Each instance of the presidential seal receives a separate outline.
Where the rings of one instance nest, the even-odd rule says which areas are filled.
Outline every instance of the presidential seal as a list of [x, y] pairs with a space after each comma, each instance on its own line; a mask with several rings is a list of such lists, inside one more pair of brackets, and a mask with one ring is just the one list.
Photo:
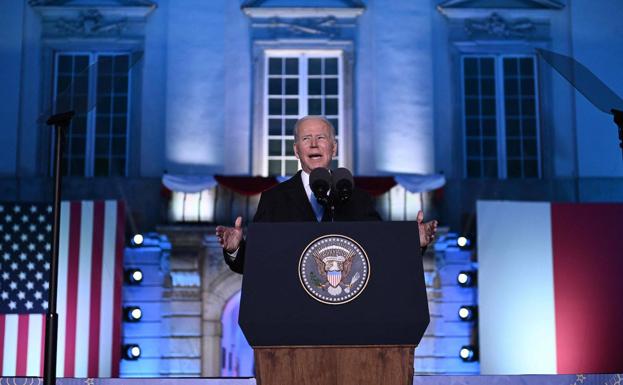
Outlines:
[[299, 261], [299, 278], [304, 289], [311, 297], [322, 303], [338, 305], [350, 302], [363, 292], [368, 282], [370, 275], [370, 265], [367, 255], [362, 247], [354, 240], [345, 236], [333, 234], [314, 239], [304, 250]]

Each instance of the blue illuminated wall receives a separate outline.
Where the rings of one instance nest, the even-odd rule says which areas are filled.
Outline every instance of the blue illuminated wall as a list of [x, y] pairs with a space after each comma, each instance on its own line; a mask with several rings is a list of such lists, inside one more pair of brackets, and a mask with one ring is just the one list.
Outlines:
[[[572, 45], [571, 52], [579, 61], [583, 63], [619, 95], [623, 95], [623, 77], [620, 72], [623, 65], [623, 47], [620, 43], [623, 35], [623, 25], [610, 16], [614, 14], [621, 15], [621, 3], [616, 1], [592, 2], [574, 2], [570, 10], [573, 21], [573, 28], [571, 32]], [[579, 174], [586, 177], [609, 178], [616, 177], [620, 178], [623, 174], [623, 164], [621, 150], [616, 146], [617, 142], [616, 128], [612, 123], [612, 117], [599, 111], [580, 94], [575, 93], [576, 122], [577, 130]], [[590, 195], [590, 190], [583, 193]]]
[[[216, 173], [232, 175], [257, 175], [262, 148], [263, 78], [261, 63], [264, 48], [339, 49], [344, 51], [346, 99], [344, 114], [348, 127], [347, 165], [360, 175], [412, 173], [443, 173], [447, 181], [442, 191], [424, 196], [424, 208], [455, 231], [474, 231], [475, 201], [486, 198], [551, 201], [621, 201], [623, 197], [623, 163], [614, 124], [541, 60], [536, 61], [540, 134], [541, 179], [465, 178], [461, 59], [466, 54], [508, 55], [533, 53], [536, 46], [576, 57], [619, 94], [623, 96], [623, 30], [620, 0], [451, 0], [365, 0], [264, 0], [159, 1], [85, 0], [0, 1], [0, 200], [50, 200], [50, 130], [36, 120], [52, 103], [53, 56], [55, 52], [125, 50], [144, 54], [132, 74], [129, 175], [115, 178], [67, 178], [64, 187], [65, 199], [123, 199], [127, 204], [132, 231], [152, 230], [166, 221], [166, 191], [160, 191], [163, 173], [204, 176]], [[159, 250], [129, 250], [127, 261], [143, 263], [149, 274], [143, 287], [126, 289], [126, 303], [140, 303], [146, 308], [143, 328], [127, 324], [126, 336], [141, 340], [145, 347], [144, 366], [122, 365], [124, 375], [200, 374], [201, 300], [171, 305], [162, 300], [165, 275]], [[457, 304], [470, 296], [450, 286], [449, 276], [439, 272], [442, 284], [434, 291], [448, 301], [433, 306], [435, 316], [452, 315]], [[220, 191], [222, 199], [215, 201], [216, 221], [230, 221], [229, 214], [257, 201]], [[439, 341], [463, 341], [469, 336], [465, 326], [452, 321], [439, 330]], [[85, 27], [83, 10], [98, 10], [103, 18], [99, 31]], [[452, 355], [454, 348], [428, 341], [421, 346], [425, 353]], [[461, 367], [454, 355], [447, 365], [459, 371], [474, 372], [474, 367]], [[415, 368], [433, 372], [437, 364], [421, 359]], [[189, 324], [185, 335], [172, 328], [180, 318]], [[465, 255], [452, 251], [445, 256], [452, 257], [467, 263]], [[279, 17], [265, 16], [277, 8], [287, 9]], [[161, 345], [162, 335], [175, 339], [170, 345]], [[171, 356], [163, 361], [159, 352], [166, 349]], [[501, 23], [487, 29], [488, 22], [502, 19]], [[73, 30], [61, 27], [70, 20]], [[467, 28], [475, 22], [481, 29]], [[165, 361], [175, 356], [175, 365]]]
[[[532, 54], [535, 46], [574, 56], [589, 67], [617, 93], [623, 94], [620, 70], [623, 59], [622, 28], [616, 16], [620, 6], [618, 0], [589, 1], [501, 0], [494, 5], [489, 1], [349, 1], [343, 0], [285, 1], [123, 1], [71, 0], [2, 2], [0, 10], [0, 67], [3, 127], [0, 133], [0, 191], [6, 199], [45, 200], [49, 190], [50, 135], [46, 127], [37, 123], [37, 117], [51, 105], [53, 54], [60, 51], [130, 50], [144, 54], [134, 73], [132, 88], [129, 169], [127, 177], [114, 182], [115, 189], [105, 189], [111, 181], [74, 178], [66, 191], [70, 198], [123, 198], [132, 203], [139, 227], [153, 229], [162, 219], [157, 210], [146, 209], [162, 203], [157, 186], [164, 172], [183, 175], [228, 174], [259, 174], [262, 150], [262, 50], [268, 48], [344, 49], [348, 95], [344, 111], [348, 129], [347, 165], [360, 175], [408, 173], [443, 173], [447, 180], [444, 200], [435, 204], [442, 220], [457, 229], [465, 225], [461, 218], [474, 213], [476, 198], [532, 199], [570, 201], [613, 201], [623, 196], [623, 163], [611, 117], [598, 111], [543, 62], [538, 61], [541, 180], [465, 179], [460, 60], [465, 53]], [[120, 25], [118, 30], [102, 28], [91, 31], [80, 26], [82, 12], [101, 4], [102, 25]], [[503, 22], [496, 29], [469, 31], [469, 23], [487, 24], [495, 13]], [[78, 24], [71, 33], [59, 27], [66, 19]], [[277, 16], [266, 16], [278, 8], [287, 9]], [[517, 32], [513, 28], [526, 24], [529, 28]], [[321, 27], [323, 20], [333, 27]]]
[[166, 93], [166, 149], [167, 169], [172, 173], [221, 171], [224, 163], [223, 152], [224, 138], [224, 102], [225, 88], [224, 79], [226, 62], [223, 60], [225, 40], [223, 34], [225, 19], [223, 11], [224, 1], [190, 1], [168, 6], [167, 30]]

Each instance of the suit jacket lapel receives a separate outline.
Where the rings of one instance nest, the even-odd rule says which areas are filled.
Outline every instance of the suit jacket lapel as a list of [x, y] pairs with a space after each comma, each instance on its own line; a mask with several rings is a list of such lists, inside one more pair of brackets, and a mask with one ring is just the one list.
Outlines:
[[289, 186], [290, 190], [289, 197], [292, 201], [292, 206], [296, 208], [300, 213], [303, 221], [317, 221], [316, 216], [307, 196], [305, 189], [302, 182], [301, 171], [300, 171], [288, 181], [292, 183]]

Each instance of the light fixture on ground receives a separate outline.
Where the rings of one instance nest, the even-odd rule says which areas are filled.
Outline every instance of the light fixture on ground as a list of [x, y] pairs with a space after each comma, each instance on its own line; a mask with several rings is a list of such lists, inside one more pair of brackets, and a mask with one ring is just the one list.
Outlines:
[[123, 358], [127, 360], [137, 360], [141, 355], [141, 350], [139, 345], [135, 344], [125, 344], [122, 348]]
[[477, 276], [475, 271], [460, 271], [457, 276], [457, 283], [462, 287], [472, 287], [476, 285], [477, 280]]
[[140, 246], [143, 244], [144, 240], [143, 234], [137, 233], [132, 238], [131, 242], [133, 246]]
[[126, 283], [127, 283], [131, 285], [137, 285], [141, 283], [143, 279], [143, 274], [141, 270], [137, 268], [134, 268], [130, 269], [126, 269], [124, 274]]
[[471, 345], [466, 345], [461, 347], [459, 354], [460, 358], [465, 362], [473, 362], [478, 360], [478, 353], [475, 347]]
[[142, 316], [142, 311], [140, 307], [134, 306], [126, 306], [128, 307], [124, 307], [123, 311], [124, 315], [124, 319], [129, 322], [137, 322], [141, 320]]
[[459, 236], [457, 239], [457, 246], [459, 246], [461, 248], [466, 248], [470, 246], [471, 244], [471, 243], [470, 239], [464, 236]]
[[477, 306], [472, 306], [464, 305], [459, 308], [458, 314], [459, 318], [463, 321], [471, 321], [476, 319], [477, 317]]

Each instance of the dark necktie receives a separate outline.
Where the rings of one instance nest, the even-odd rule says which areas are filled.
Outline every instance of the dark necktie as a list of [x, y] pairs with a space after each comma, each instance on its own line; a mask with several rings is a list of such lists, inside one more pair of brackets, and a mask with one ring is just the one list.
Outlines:
[[323, 216], [324, 212], [324, 207], [317, 201], [316, 197], [312, 194], [310, 198], [310, 202], [312, 206], [314, 212], [316, 216], [316, 218], [318, 222], [322, 221]]

